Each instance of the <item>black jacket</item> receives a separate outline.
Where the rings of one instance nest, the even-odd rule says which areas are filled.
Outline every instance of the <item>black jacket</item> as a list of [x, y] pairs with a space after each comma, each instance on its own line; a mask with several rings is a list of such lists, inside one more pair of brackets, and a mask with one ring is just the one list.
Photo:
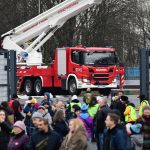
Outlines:
[[7, 146], [9, 141], [10, 136], [12, 129], [10, 125], [6, 122], [2, 122], [4, 123], [0, 123], [0, 150], [6, 149]]
[[66, 135], [67, 135], [69, 130], [68, 125], [65, 121], [61, 121], [61, 122], [54, 123], [52, 126], [55, 132], [56, 131], [60, 136], [62, 140]]
[[116, 109], [119, 101], [121, 100], [118, 99], [116, 100], [112, 100], [111, 103], [110, 108], [112, 109]]
[[117, 102], [114, 109], [120, 110], [119, 111], [121, 115], [121, 121], [124, 121], [125, 123], [125, 119], [124, 112], [126, 108], [126, 104], [122, 104], [122, 102], [120, 100], [118, 101]]
[[31, 136], [28, 147], [27, 149], [30, 150], [40, 150], [38, 149], [47, 150], [58, 150], [61, 144], [60, 141], [61, 143], [60, 137], [56, 132], [49, 129], [50, 130], [46, 133], [39, 131], [36, 132]]
[[107, 106], [102, 106], [98, 112], [97, 111], [96, 118], [96, 129], [97, 133], [103, 133], [105, 128], [106, 128], [105, 123], [106, 118], [108, 113], [111, 111], [109, 107]]

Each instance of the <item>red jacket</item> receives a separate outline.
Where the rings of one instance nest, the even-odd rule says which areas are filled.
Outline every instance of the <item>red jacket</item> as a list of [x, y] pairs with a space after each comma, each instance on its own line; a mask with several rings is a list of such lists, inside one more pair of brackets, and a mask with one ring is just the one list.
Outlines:
[[[8, 102], [9, 107], [13, 110], [14, 114], [16, 111], [21, 112], [22, 109], [21, 109], [21, 106], [20, 103], [16, 100], [15, 99], [12, 99]], [[14, 103], [15, 102], [15, 103]], [[15, 105], [14, 105], [15, 104]]]

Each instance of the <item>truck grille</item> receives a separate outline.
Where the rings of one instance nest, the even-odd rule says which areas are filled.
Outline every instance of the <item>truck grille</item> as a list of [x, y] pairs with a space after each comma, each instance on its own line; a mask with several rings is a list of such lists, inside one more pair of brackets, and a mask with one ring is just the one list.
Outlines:
[[104, 77], [109, 77], [109, 74], [95, 74], [91, 75], [93, 76], [93, 78], [101, 77], [99, 78]]
[[109, 79], [107, 78], [97, 78], [93, 80], [97, 81], [107, 81]]
[[109, 77], [109, 74], [92, 74], [93, 79], [97, 82], [101, 82], [108, 81]]

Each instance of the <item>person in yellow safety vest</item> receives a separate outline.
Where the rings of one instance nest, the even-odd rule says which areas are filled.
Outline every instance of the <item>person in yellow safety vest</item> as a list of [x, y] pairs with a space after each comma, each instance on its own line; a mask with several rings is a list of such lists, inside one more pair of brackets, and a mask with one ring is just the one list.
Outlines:
[[90, 116], [90, 117], [94, 118], [97, 113], [99, 109], [99, 104], [97, 102], [96, 97], [92, 96], [91, 103], [90, 103], [88, 108], [88, 112]]
[[71, 113], [72, 111], [73, 113], [73, 106], [76, 105], [80, 107], [81, 109], [81, 105], [82, 105], [80, 101], [79, 101], [77, 96], [75, 95], [73, 95], [71, 99], [71, 101], [69, 105]]
[[146, 98], [145, 95], [140, 95], [138, 98], [140, 99], [140, 103], [139, 112], [139, 116], [141, 117], [143, 113], [142, 111], [145, 106], [149, 106], [149, 102]]
[[132, 103], [128, 103], [127, 105], [124, 113], [125, 117], [125, 122], [128, 123], [134, 123], [136, 121], [137, 117], [136, 116], [136, 112], [135, 105]]

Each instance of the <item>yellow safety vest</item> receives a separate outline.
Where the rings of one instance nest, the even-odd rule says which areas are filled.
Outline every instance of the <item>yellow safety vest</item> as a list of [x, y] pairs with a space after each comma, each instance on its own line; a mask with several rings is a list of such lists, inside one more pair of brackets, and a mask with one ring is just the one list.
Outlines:
[[81, 107], [82, 103], [81, 105], [81, 102], [75, 103], [76, 102], [71, 102], [70, 104], [71, 108], [71, 112], [73, 112], [73, 106], [76, 105], [80, 107]]
[[130, 114], [125, 116], [125, 122], [127, 122], [136, 121], [137, 117], [136, 116], [136, 112], [135, 108], [131, 106], [126, 106], [130, 108]]
[[[142, 113], [142, 111], [144, 106], [150, 106], [149, 105], [149, 104], [148, 100], [143, 100], [140, 105], [139, 112], [139, 116], [142, 116], [143, 111]], [[145, 102], [145, 105], [144, 104]]]
[[88, 112], [91, 117], [94, 118], [94, 117], [99, 109], [99, 104], [97, 104], [93, 106], [88, 108]]

